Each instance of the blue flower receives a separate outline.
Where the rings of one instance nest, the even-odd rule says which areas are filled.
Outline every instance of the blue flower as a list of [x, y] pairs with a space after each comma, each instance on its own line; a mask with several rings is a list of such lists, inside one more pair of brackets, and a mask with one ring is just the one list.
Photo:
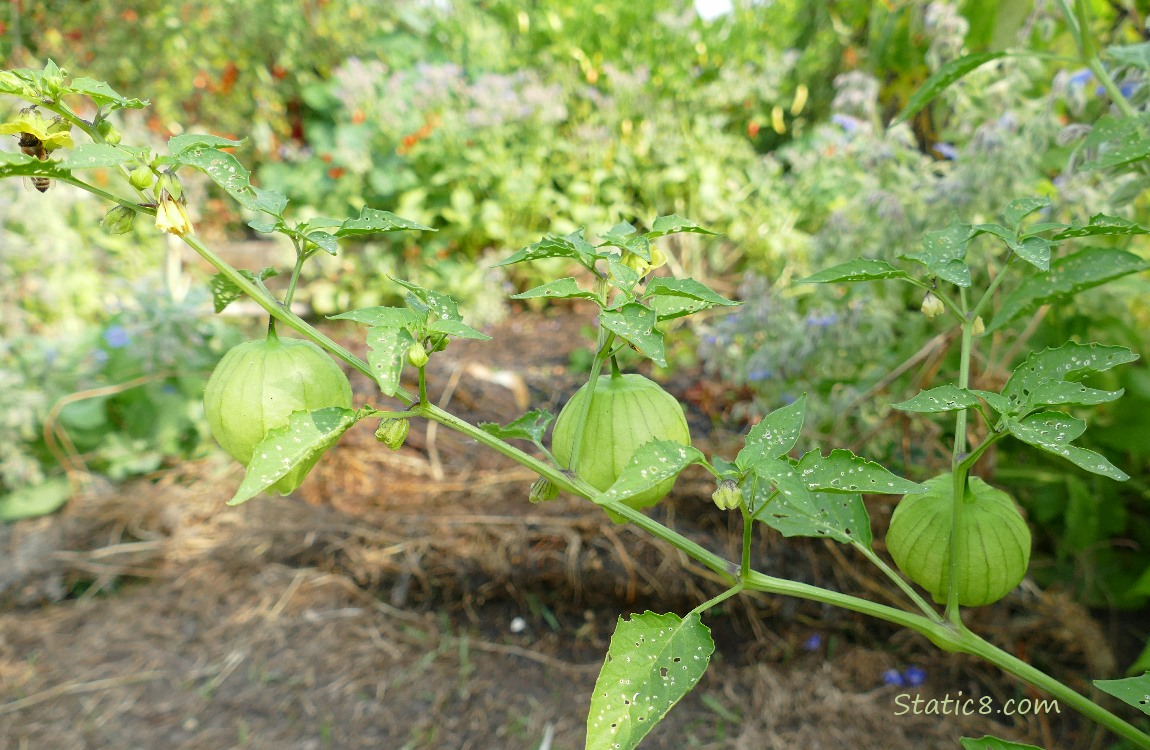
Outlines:
[[812, 652], [818, 650], [822, 644], [821, 634], [815, 633], [804, 641], [801, 647], [804, 651]]
[[883, 672], [882, 677], [883, 684], [891, 686], [904, 686], [903, 676], [896, 669], [890, 669]]
[[108, 347], [115, 349], [122, 348], [131, 343], [131, 338], [127, 331], [121, 326], [117, 324], [109, 327], [104, 334], [104, 339]]
[[1075, 72], [1068, 77], [1068, 82], [1071, 87], [1083, 87], [1090, 81], [1093, 76], [1092, 72], [1088, 69], [1084, 68]]
[[916, 687], [922, 685], [926, 680], [927, 675], [923, 669], [915, 666], [910, 666], [902, 674], [903, 684], [909, 687]]
[[760, 381], [770, 379], [773, 373], [769, 370], [760, 368], [761, 369], [755, 369], [748, 372], [747, 377], [749, 381]]
[[806, 324], [809, 326], [822, 328], [832, 325], [838, 321], [837, 313], [831, 312], [822, 316], [813, 312], [806, 317]]
[[952, 144], [946, 143], [936, 143], [933, 147], [934, 151], [947, 160], [956, 160], [958, 156], [958, 151]]
[[840, 114], [836, 114], [831, 116], [831, 121], [843, 128], [847, 133], [853, 133], [859, 128], [860, 122], [858, 119], [847, 115]]

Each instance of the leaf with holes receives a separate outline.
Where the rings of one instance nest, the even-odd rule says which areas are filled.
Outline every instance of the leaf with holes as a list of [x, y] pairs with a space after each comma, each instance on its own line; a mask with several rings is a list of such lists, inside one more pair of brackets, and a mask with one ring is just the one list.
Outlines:
[[767, 496], [764, 491], [768, 485], [777, 487], [778, 493], [770, 503], [756, 515], [757, 519], [788, 537], [797, 536], [829, 538], [841, 543], [857, 543], [869, 548], [873, 540], [869, 518], [859, 493], [837, 494], [809, 491], [798, 469], [783, 460], [766, 459], [755, 464], [753, 472], [758, 481], [756, 506]]
[[1099, 689], [1117, 698], [1150, 716], [1150, 671], [1139, 676], [1116, 680], [1094, 680], [1093, 684]]
[[136, 159], [142, 150], [96, 143], [88, 143], [78, 146], [63, 157], [57, 164], [58, 168], [71, 170], [80, 169], [113, 167]]
[[695, 686], [706, 670], [715, 647], [709, 631], [696, 613], [682, 619], [674, 614], [656, 614], [649, 611], [626, 620], [620, 618], [612, 636], [604, 665], [595, 684], [587, 724], [586, 750], [631, 750], [662, 720], [673, 706]]
[[716, 233], [701, 227], [688, 219], [673, 215], [657, 217], [653, 222], [651, 231], [645, 233], [646, 238], [651, 239], [677, 233], [694, 233], [712, 235]]
[[998, 330], [1015, 319], [1032, 311], [1043, 305], [1065, 301], [1081, 291], [1101, 285], [1126, 275], [1150, 269], [1150, 262], [1134, 254], [1115, 248], [1090, 247], [1055, 260], [1046, 273], [1027, 276], [1004, 299], [987, 330], [992, 331]]
[[256, 446], [243, 481], [228, 505], [238, 505], [271, 488], [289, 474], [297, 473], [301, 481], [328, 448], [336, 443], [342, 434], [356, 422], [356, 411], [334, 406], [308, 412], [293, 412], [286, 427], [273, 430]]
[[1096, 157], [1081, 165], [1079, 169], [1088, 170], [1114, 167], [1141, 160], [1150, 155], [1150, 139], [1147, 135], [1147, 127], [1150, 123], [1150, 115], [1144, 114], [1128, 117], [1104, 115], [1095, 123], [1083, 143], [1081, 148], [1095, 150]]
[[420, 331], [424, 321], [418, 314], [406, 308], [376, 306], [356, 309], [327, 317], [334, 320], [348, 320], [364, 324], [371, 327], [407, 328], [414, 333]]
[[536, 287], [521, 293], [511, 295], [511, 299], [520, 299], [545, 298], [560, 299], [579, 298], [597, 301], [596, 295], [592, 292], [581, 288], [574, 277], [565, 277]]
[[167, 161], [192, 167], [203, 172], [243, 206], [251, 210], [262, 211], [281, 217], [288, 198], [276, 192], [257, 188], [251, 185], [249, 172], [232, 154], [220, 151], [216, 148], [200, 145], [193, 145], [169, 157]]
[[945, 385], [922, 391], [907, 401], [891, 404], [892, 408], [910, 412], [923, 413], [939, 413], [960, 410], [979, 406], [981, 401], [970, 391], [951, 384]]
[[603, 493], [596, 498], [596, 502], [622, 501], [643, 493], [664, 481], [677, 476], [687, 466], [704, 460], [703, 454], [693, 447], [670, 440], [659, 440], [645, 443], [636, 450], [613, 484]]
[[343, 221], [335, 233], [335, 237], [353, 237], [379, 233], [387, 233], [397, 231], [435, 231], [434, 229], [400, 217], [389, 212], [371, 208], [364, 206], [359, 217]]
[[481, 422], [477, 426], [486, 432], [502, 440], [521, 439], [540, 444], [549, 424], [555, 419], [555, 415], [544, 409], [536, 409], [528, 412], [522, 416], [504, 426], [493, 423]]
[[845, 493], [894, 494], [907, 494], [923, 491], [920, 485], [893, 474], [879, 464], [858, 456], [845, 449], [833, 449], [826, 457], [822, 456], [818, 450], [812, 450], [802, 456], [795, 465], [797, 473], [808, 489], [815, 491]]
[[[217, 314], [223, 311], [230, 303], [243, 296], [244, 292], [224, 274], [215, 274], [208, 283], [213, 296], [214, 309]], [[241, 269], [237, 272], [252, 282], [262, 286], [262, 281], [275, 276], [279, 273], [274, 267], [266, 267], [257, 274]]]
[[520, 250], [495, 265], [500, 266], [547, 258], [562, 257], [576, 260], [589, 269], [595, 260], [610, 257], [617, 257], [617, 253], [597, 252], [582, 236], [582, 230], [579, 231], [565, 236], [548, 235], [538, 242]]
[[859, 258], [854, 260], [836, 265], [799, 280], [795, 283], [820, 283], [853, 282], [876, 280], [892, 278], [897, 279], [910, 279], [909, 274], [883, 261], [864, 258]]
[[1124, 391], [1106, 391], [1089, 388], [1075, 381], [1088, 374], [1105, 371], [1115, 366], [1135, 361], [1139, 356], [1124, 347], [1069, 342], [1063, 346], [1032, 353], [1014, 371], [1001, 392], [1012, 403], [1011, 414], [1019, 416], [1041, 406], [1061, 404], [1091, 405], [1111, 401], [1120, 397]]
[[1077, 221], [1072, 222], [1066, 229], [1051, 238], [1056, 241], [1091, 236], [1108, 236], [1145, 234], [1150, 233], [1149, 229], [1129, 220], [1099, 213], [1091, 216], [1088, 223], [1084, 225]]
[[459, 311], [457, 303], [448, 295], [421, 287], [411, 282], [396, 278], [391, 280], [409, 290], [409, 294], [405, 295], [405, 302], [419, 314], [426, 315], [431, 312], [439, 319], [462, 321], [463, 317]]
[[738, 454], [735, 463], [743, 471], [749, 470], [760, 458], [781, 458], [793, 449], [800, 435], [805, 416], [806, 402], [806, 393], [790, 404], [775, 410], [767, 415], [749, 431], [745, 439], [745, 446]]
[[617, 310], [605, 310], [598, 316], [603, 327], [611, 331], [638, 351], [661, 367], [666, 367], [664, 340], [663, 332], [656, 328], [657, 314], [651, 308], [639, 303], [632, 302], [624, 305]]
[[1051, 205], [1050, 197], [1027, 197], [1014, 200], [1005, 208], [1003, 216], [1008, 225], [1012, 228], [1017, 229], [1024, 218], [1037, 211]]
[[1050, 268], [1051, 249], [1055, 243], [1042, 237], [1034, 236], [1027, 236], [1019, 242], [1009, 241], [1008, 245], [1013, 252], [1026, 261], [1040, 270], [1045, 271]]
[[1022, 420], [1011, 419], [1007, 420], [1007, 428], [1012, 435], [1024, 442], [1040, 449], [1059, 456], [1090, 472], [1106, 476], [1117, 481], [1126, 481], [1129, 476], [1109, 462], [1104, 456], [1093, 451], [1069, 444], [1070, 442], [1080, 436], [1085, 429], [1085, 422], [1060, 412], [1041, 412], [1029, 416]]
[[398, 388], [403, 367], [408, 349], [415, 343], [415, 339], [407, 328], [399, 326], [380, 327], [369, 327], [366, 336], [368, 347], [367, 360], [377, 384], [384, 395], [393, 396]]
[[903, 258], [917, 262], [927, 267], [932, 273], [940, 278], [962, 287], [971, 287], [971, 276], [969, 266], [963, 261], [971, 234], [971, 225], [954, 222], [944, 229], [926, 233], [922, 239], [922, 252], [902, 254]]
[[648, 284], [644, 296], [656, 311], [660, 321], [680, 317], [717, 306], [738, 306], [739, 302], [726, 299], [695, 279], [679, 279], [664, 277], [652, 279]]

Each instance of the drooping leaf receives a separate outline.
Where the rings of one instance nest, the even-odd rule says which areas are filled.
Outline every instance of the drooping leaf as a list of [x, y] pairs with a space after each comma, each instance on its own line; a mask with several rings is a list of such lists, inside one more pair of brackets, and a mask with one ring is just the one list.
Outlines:
[[673, 214], [657, 217], [653, 222], [651, 231], [645, 233], [646, 238], [651, 239], [677, 233], [693, 233], [711, 235], [717, 234], [701, 227], [688, 219]]
[[1111, 216], [1099, 213], [1091, 216], [1088, 223], [1084, 225], [1077, 221], [1072, 222], [1069, 227], [1051, 238], [1056, 241], [1091, 236], [1110, 236], [1144, 234], [1150, 233], [1150, 229], [1123, 218]]
[[435, 231], [434, 229], [402, 218], [392, 213], [371, 208], [364, 206], [358, 218], [344, 220], [334, 234], [338, 237], [352, 237], [378, 233], [386, 233], [396, 231]]
[[1004, 299], [987, 330], [992, 331], [998, 330], [1015, 319], [1032, 311], [1043, 305], [1065, 301], [1081, 291], [1092, 288], [1129, 274], [1150, 269], [1150, 262], [1128, 252], [1114, 248], [1090, 247], [1055, 260], [1046, 273], [1027, 276]]
[[1041, 412], [1029, 416], [1022, 420], [1007, 419], [1007, 428], [1011, 434], [1025, 443], [1062, 457], [1087, 471], [1105, 476], [1118, 481], [1126, 481], [1129, 477], [1099, 453], [1070, 444], [1071, 441], [1080, 436], [1085, 429], [1085, 423], [1060, 412]]
[[398, 388], [406, 354], [415, 340], [407, 328], [399, 326], [369, 327], [366, 336], [368, 347], [367, 360], [377, 384], [384, 395], [393, 396]]
[[842, 493], [905, 494], [923, 491], [920, 485], [893, 474], [879, 464], [858, 456], [845, 449], [833, 449], [826, 457], [822, 456], [818, 450], [809, 451], [800, 458], [795, 466], [798, 475], [807, 488], [813, 491]]
[[626, 620], [620, 618], [611, 639], [606, 659], [595, 685], [587, 722], [586, 750], [632, 750], [685, 694], [692, 689], [705, 672], [715, 647], [709, 631], [696, 613], [682, 619], [673, 614], [656, 614], [649, 611]]
[[272, 431], [257, 445], [243, 481], [228, 505], [238, 505], [271, 488], [287, 475], [298, 469], [306, 473], [326, 450], [336, 443], [341, 435], [356, 422], [356, 411], [335, 406], [308, 412], [302, 411], [292, 413], [287, 426]]
[[785, 461], [774, 459], [764, 459], [755, 464], [753, 471], [757, 481], [756, 506], [766, 497], [765, 490], [772, 485], [779, 491], [765, 508], [757, 512], [756, 519], [777, 530], [785, 536], [823, 537], [847, 544], [856, 542], [869, 548], [873, 539], [868, 515], [859, 493], [836, 494], [810, 491], [798, 469]]
[[936, 70], [909, 99], [906, 105], [891, 123], [892, 125], [907, 121], [929, 104], [935, 97], [966, 75], [986, 63], [1010, 54], [1004, 51], [971, 54], [951, 61]]
[[1139, 676], [1116, 680], [1093, 680], [1094, 686], [1128, 704], [1145, 714], [1150, 715], [1150, 671]]
[[557, 299], [580, 298], [591, 300], [597, 300], [596, 295], [592, 292], [581, 288], [574, 277], [565, 277], [536, 287], [521, 293], [511, 295], [511, 299], [553, 298]]
[[674, 441], [665, 440], [648, 442], [635, 451], [630, 461], [612, 485], [603, 493], [595, 498], [596, 502], [619, 501], [638, 495], [663, 481], [676, 476], [687, 466], [703, 460], [703, 455], [695, 448], [680, 444]]
[[1104, 371], [1118, 365], [1135, 361], [1139, 357], [1125, 347], [1069, 342], [1063, 346], [1032, 353], [1014, 371], [1001, 392], [1012, 403], [1011, 414], [1022, 415], [1040, 406], [1063, 404], [1091, 405], [1116, 400], [1124, 391], [1103, 391], [1086, 387], [1075, 381], [1087, 374]]
[[59, 168], [68, 170], [112, 167], [129, 162], [136, 158], [136, 150], [106, 144], [94, 143], [85, 143], [64, 154], [58, 163]]
[[602, 325], [630, 344], [638, 351], [661, 367], [666, 367], [664, 340], [663, 332], [655, 327], [657, 316], [655, 311], [643, 304], [632, 302], [624, 305], [617, 310], [603, 310], [598, 317]]
[[963, 750], [1043, 750], [1042, 748], [1032, 745], [1003, 740], [992, 736], [988, 735], [978, 739], [968, 738], [961, 738], [960, 743]]
[[882, 261], [871, 259], [859, 258], [854, 260], [839, 264], [799, 280], [795, 283], [820, 283], [855, 282], [894, 278], [899, 279], [910, 279], [909, 275], [904, 271]]
[[1083, 148], [1096, 150], [1097, 156], [1079, 167], [1083, 170], [1108, 168], [1127, 164], [1150, 156], [1150, 115], [1140, 114], [1132, 117], [1116, 117], [1112, 115], [1104, 115], [1096, 122], [1083, 143]]
[[523, 262], [547, 258], [564, 257], [577, 260], [587, 267], [591, 267], [596, 259], [606, 258], [609, 254], [597, 252], [582, 236], [582, 230], [565, 236], [549, 235], [529, 246], [521, 249], [495, 265], [502, 266]]
[[745, 445], [736, 458], [735, 464], [744, 471], [748, 470], [761, 458], [781, 458], [791, 451], [797, 442], [805, 419], [806, 397], [805, 393], [792, 403], [771, 412], [750, 429], [745, 439]]
[[922, 251], [918, 253], [902, 254], [903, 258], [915, 261], [925, 266], [936, 276], [962, 287], [969, 287], [971, 283], [970, 269], [963, 260], [971, 233], [970, 225], [954, 222], [945, 229], [925, 233], [922, 242]]
[[925, 413], [936, 413], [954, 411], [979, 406], [981, 401], [970, 391], [951, 384], [941, 386], [922, 391], [907, 401], [891, 404], [892, 408], [910, 412]]
[[[215, 274], [208, 283], [213, 296], [214, 311], [218, 314], [224, 310], [230, 303], [243, 296], [244, 292], [223, 274]], [[272, 267], [266, 267], [257, 274], [240, 268], [238, 272], [250, 281], [258, 285], [267, 279], [278, 275], [279, 271]]]
[[537, 409], [528, 412], [517, 419], [503, 426], [493, 423], [484, 422], [477, 424], [479, 428], [492, 435], [503, 440], [518, 439], [528, 440], [534, 443], [541, 443], [544, 435], [549, 424], [555, 419], [555, 415], [544, 409]]

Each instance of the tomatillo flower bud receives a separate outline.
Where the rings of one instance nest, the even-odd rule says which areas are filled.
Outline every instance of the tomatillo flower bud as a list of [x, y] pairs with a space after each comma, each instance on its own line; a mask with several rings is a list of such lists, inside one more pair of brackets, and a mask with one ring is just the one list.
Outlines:
[[381, 421], [375, 433], [376, 439], [384, 444], [393, 451], [399, 450], [405, 442], [410, 426], [409, 419], [387, 418]]
[[106, 233], [112, 235], [125, 234], [131, 230], [134, 220], [136, 212], [128, 207], [121, 205], [117, 205], [108, 211], [103, 218], [101, 222], [103, 228]]
[[146, 166], [139, 166], [132, 170], [129, 176], [129, 183], [135, 188], [139, 190], [144, 190], [152, 186], [154, 180], [154, 176], [150, 168]]
[[111, 145], [118, 145], [121, 141], [121, 135], [111, 122], [105, 119], [100, 121], [97, 126], [97, 132], [103, 137], [105, 142]]
[[165, 192], [174, 200], [179, 201], [184, 200], [184, 188], [178, 178], [172, 172], [163, 172], [160, 176], [158, 188], [161, 201]]
[[426, 350], [420, 342], [415, 342], [407, 349], [407, 357], [409, 362], [417, 368], [421, 368], [427, 364], [429, 358]]
[[923, 314], [930, 319], [934, 318], [945, 311], [945, 306], [943, 302], [931, 292], [928, 292], [924, 298], [920, 309]]
[[534, 504], [553, 500], [558, 497], [559, 489], [548, 479], [544, 477], [540, 477], [531, 486], [529, 497], [530, 502]]
[[736, 482], [731, 479], [724, 479], [719, 484], [717, 489], [712, 495], [712, 499], [715, 505], [721, 510], [732, 510], [742, 506], [744, 502], [744, 495]]
[[973, 322], [972, 327], [972, 335], [979, 335], [985, 332], [986, 328], [983, 320], [981, 316], [977, 316]]

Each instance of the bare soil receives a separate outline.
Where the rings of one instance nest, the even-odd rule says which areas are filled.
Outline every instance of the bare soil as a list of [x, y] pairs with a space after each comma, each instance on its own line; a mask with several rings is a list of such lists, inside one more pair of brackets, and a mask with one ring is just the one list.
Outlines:
[[[593, 505], [567, 496], [537, 507], [526, 503], [532, 473], [443, 429], [416, 424], [405, 448], [394, 454], [376, 443], [366, 423], [352, 431], [292, 498], [259, 498], [234, 509], [225, 506], [243, 470], [214, 455], [120, 487], [95, 482], [56, 516], [0, 527], [0, 750], [119, 748], [159, 749], [488, 748], [572, 750], [583, 746], [589, 697], [617, 617], [647, 610], [684, 613], [723, 586], [679, 553], [625, 526], [615, 526]], [[961, 736], [995, 735], [1052, 748], [1089, 748], [1101, 739], [1070, 710], [1026, 716], [897, 715], [896, 697], [989, 696], [996, 704], [1039, 695], [973, 660], [940, 653], [922, 638], [852, 614], [777, 596], [741, 596], [706, 616], [719, 648], [704, 679], [645, 741], [643, 748], [956, 748]], [[456, 342], [436, 362], [431, 394], [469, 421], [506, 421], [530, 407], [558, 408], [578, 383], [566, 364], [586, 317], [519, 314], [500, 325], [489, 343]], [[1007, 649], [1085, 690], [1083, 675], [1113, 674], [1113, 661], [1100, 625], [1072, 601], [1032, 587], [971, 615], [971, 625]], [[761, 528], [757, 566], [767, 572], [895, 603], [900, 595], [848, 552], [820, 540], [786, 540]], [[736, 554], [739, 528], [709, 503], [710, 481], [690, 471], [653, 515], [730, 558]], [[732, 455], [741, 427], [718, 428], [693, 405], [691, 425], [705, 454]], [[883, 685], [882, 672], [911, 666], [925, 670], [926, 684], [908, 689]], [[876, 530], [886, 527], [891, 500], [870, 504]], [[669, 385], [682, 396], [694, 384], [688, 373]], [[373, 400], [370, 383], [354, 381], [359, 400]]]

